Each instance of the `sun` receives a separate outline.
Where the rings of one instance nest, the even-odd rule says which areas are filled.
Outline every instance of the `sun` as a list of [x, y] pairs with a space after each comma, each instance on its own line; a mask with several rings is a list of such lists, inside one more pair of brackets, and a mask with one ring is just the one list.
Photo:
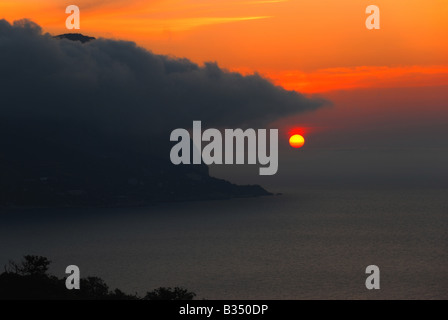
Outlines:
[[298, 134], [295, 134], [291, 136], [289, 140], [290, 145], [295, 148], [299, 148], [303, 146], [305, 142], [305, 140], [303, 136]]

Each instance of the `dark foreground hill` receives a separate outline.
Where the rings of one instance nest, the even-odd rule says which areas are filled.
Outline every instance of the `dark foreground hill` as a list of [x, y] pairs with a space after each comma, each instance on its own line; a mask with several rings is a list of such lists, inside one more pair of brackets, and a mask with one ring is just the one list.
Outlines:
[[119, 289], [110, 290], [108, 285], [100, 278], [91, 276], [84, 278], [80, 278], [79, 289], [68, 290], [66, 286], [66, 278], [59, 278], [48, 273], [49, 266], [51, 261], [42, 256], [26, 255], [22, 261], [18, 263], [10, 261], [9, 265], [5, 266], [5, 271], [0, 274], [0, 300], [109, 300], [193, 300], [196, 294], [181, 287], [160, 287], [151, 291], [147, 292], [145, 296], [141, 297], [136, 294], [129, 294], [125, 293]]

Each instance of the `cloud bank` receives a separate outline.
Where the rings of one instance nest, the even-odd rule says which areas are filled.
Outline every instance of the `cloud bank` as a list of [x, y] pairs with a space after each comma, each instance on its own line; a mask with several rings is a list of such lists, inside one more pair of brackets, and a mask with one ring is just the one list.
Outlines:
[[24, 125], [48, 125], [58, 124], [60, 131], [69, 126], [81, 129], [94, 128], [97, 132], [119, 135], [142, 135], [171, 130], [178, 127], [190, 128], [193, 120], [201, 120], [206, 127], [263, 127], [280, 118], [299, 113], [314, 110], [326, 104], [325, 99], [309, 98], [295, 91], [288, 91], [271, 83], [257, 74], [247, 76], [229, 72], [210, 62], [200, 66], [188, 60], [155, 54], [130, 42], [104, 39], [100, 39], [83, 44], [74, 41], [54, 39], [51, 35], [42, 33], [42, 29], [33, 22], [26, 20], [16, 21], [12, 25], [5, 20], [0, 20], [0, 77], [1, 99], [0, 116], [9, 121], [19, 121]]

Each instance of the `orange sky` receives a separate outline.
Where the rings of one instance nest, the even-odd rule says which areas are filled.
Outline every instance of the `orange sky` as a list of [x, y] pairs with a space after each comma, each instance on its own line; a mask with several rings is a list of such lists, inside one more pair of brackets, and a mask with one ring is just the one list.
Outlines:
[[[88, 0], [69, 1], [55, 0], [24, 0], [18, 1], [0, 0], [0, 17], [11, 21], [22, 18], [29, 18], [41, 25], [45, 31], [55, 34], [68, 32], [65, 28], [65, 6], [72, 4], [79, 5], [81, 12], [81, 34], [131, 40], [157, 53], [184, 56], [196, 62], [217, 61], [220, 66], [246, 73], [257, 71], [284, 87], [310, 93], [344, 89], [378, 87], [411, 87], [448, 85], [448, 4], [447, 0], [376, 0], [372, 1], [354, 0], [191, 0], [102, 0], [98, 1]], [[376, 4], [381, 10], [381, 30], [366, 30], [364, 23], [366, 18], [365, 9], [369, 4]]]

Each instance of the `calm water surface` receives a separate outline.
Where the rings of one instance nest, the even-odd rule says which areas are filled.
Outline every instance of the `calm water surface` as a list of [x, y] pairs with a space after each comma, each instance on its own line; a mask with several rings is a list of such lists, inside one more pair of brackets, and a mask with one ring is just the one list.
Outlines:
[[[82, 276], [93, 275], [101, 277], [113, 288], [117, 287], [127, 292], [141, 294], [160, 286], [183, 286], [197, 293], [199, 298], [214, 299], [279, 299], [352, 298], [361, 299], [448, 298], [448, 189], [373, 190], [337, 189], [319, 190], [307, 189], [272, 197], [218, 201], [165, 204], [146, 208], [78, 209], [9, 209], [0, 213], [0, 264], [4, 265], [10, 259], [18, 260], [24, 254], [45, 255], [53, 261], [52, 273], [62, 277], [66, 265], [75, 264], [80, 267]], [[371, 264], [379, 265], [381, 272], [381, 290], [369, 291], [365, 288], [365, 267]]]

